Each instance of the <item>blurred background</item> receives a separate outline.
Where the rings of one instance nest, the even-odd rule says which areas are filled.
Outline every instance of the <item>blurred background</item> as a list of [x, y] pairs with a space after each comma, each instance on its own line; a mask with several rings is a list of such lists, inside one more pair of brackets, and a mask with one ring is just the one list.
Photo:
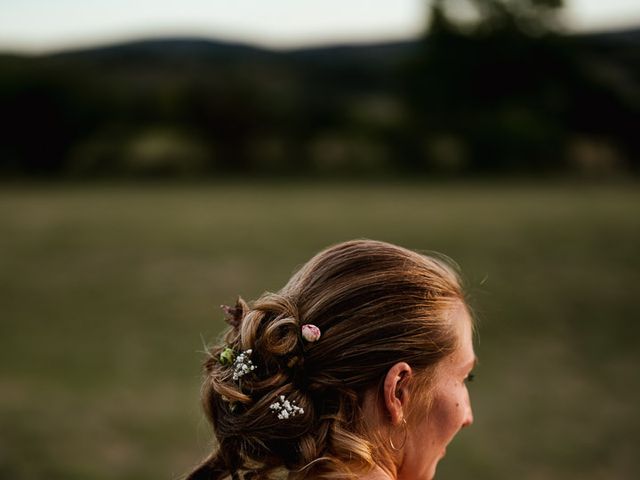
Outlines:
[[297, 267], [326, 245], [353, 238], [377, 238], [415, 249], [442, 251], [461, 266], [479, 323], [477, 383], [471, 384], [476, 423], [455, 440], [438, 470], [442, 479], [636, 479], [640, 473], [639, 361], [640, 227], [640, 4], [624, 0], [421, 0], [325, 2], [260, 1], [102, 2], [24, 0], [0, 3], [0, 370], [0, 479], [179, 479], [210, 449], [212, 437], [198, 405], [203, 344], [214, 340], [225, 324], [217, 305], [279, 289]]

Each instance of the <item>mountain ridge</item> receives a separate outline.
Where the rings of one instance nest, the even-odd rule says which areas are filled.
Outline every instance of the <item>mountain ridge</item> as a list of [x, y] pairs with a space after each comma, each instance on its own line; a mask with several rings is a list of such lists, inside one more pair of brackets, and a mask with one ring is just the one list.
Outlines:
[[[424, 39], [358, 42], [354, 43], [342, 42], [302, 47], [294, 47], [281, 49], [261, 46], [248, 42], [223, 40], [213, 37], [191, 36], [151, 37], [119, 41], [97, 46], [63, 49], [52, 52], [37, 54], [30, 54], [6, 51], [0, 51], [0, 58], [25, 58], [33, 60], [51, 58], [80, 58], [88, 56], [107, 56], [129, 52], [141, 54], [155, 54], [162, 52], [169, 54], [184, 53], [214, 54], [224, 56], [232, 54], [268, 58], [288, 57], [301, 58], [320, 57], [333, 54], [348, 56], [359, 52], [372, 50], [379, 54], [393, 54], [414, 48]], [[640, 45], [640, 26], [627, 28], [584, 33], [559, 35], [578, 40], [592, 40], [604, 42], [621, 42]]]

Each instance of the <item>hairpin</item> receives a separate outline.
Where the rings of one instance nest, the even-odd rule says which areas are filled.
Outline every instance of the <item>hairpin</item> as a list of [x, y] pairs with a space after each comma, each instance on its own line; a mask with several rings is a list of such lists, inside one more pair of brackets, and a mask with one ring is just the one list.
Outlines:
[[234, 350], [228, 347], [226, 347], [220, 354], [219, 358], [220, 362], [221, 365], [226, 366], [233, 364], [235, 360], [235, 354]]
[[312, 343], [317, 341], [321, 337], [321, 333], [320, 329], [316, 326], [312, 324], [304, 324], [301, 328], [302, 337], [308, 342]]
[[242, 352], [236, 356], [234, 361], [233, 368], [233, 379], [237, 380], [246, 374], [256, 369], [256, 367], [253, 363], [249, 357], [252, 352], [252, 348]]
[[277, 418], [281, 420], [285, 420], [295, 416], [299, 414], [304, 414], [304, 409], [300, 407], [295, 404], [295, 400], [290, 401], [286, 399], [284, 395], [280, 395], [279, 400], [271, 404], [269, 408], [277, 414]]
[[239, 296], [234, 307], [232, 307], [225, 305], [220, 305], [225, 315], [225, 321], [231, 326], [236, 329], [238, 329], [245, 314], [249, 308], [245, 301]]

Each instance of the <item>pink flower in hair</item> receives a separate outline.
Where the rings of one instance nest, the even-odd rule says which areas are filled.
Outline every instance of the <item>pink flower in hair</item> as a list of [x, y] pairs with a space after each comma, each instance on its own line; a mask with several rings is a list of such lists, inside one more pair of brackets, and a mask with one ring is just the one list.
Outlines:
[[315, 342], [319, 339], [321, 335], [321, 331], [317, 326], [310, 324], [303, 325], [301, 330], [303, 338], [308, 342]]

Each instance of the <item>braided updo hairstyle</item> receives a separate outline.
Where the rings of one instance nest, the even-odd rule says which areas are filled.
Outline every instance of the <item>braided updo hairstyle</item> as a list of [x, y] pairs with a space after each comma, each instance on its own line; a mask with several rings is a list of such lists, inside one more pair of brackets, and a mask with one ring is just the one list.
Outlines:
[[[385, 446], [369, 433], [362, 409], [365, 392], [378, 389], [389, 368], [398, 362], [407, 362], [417, 374], [414, 388], [427, 388], [435, 365], [457, 348], [457, 332], [447, 312], [465, 302], [459, 278], [454, 269], [441, 259], [421, 254], [387, 243], [368, 240], [354, 240], [329, 247], [315, 256], [300, 269], [278, 293], [265, 293], [250, 306], [239, 300], [222, 344], [212, 347], [205, 362], [202, 399], [205, 412], [214, 429], [218, 443], [208, 458], [189, 475], [188, 480], [248, 479], [288, 478], [294, 480], [308, 478], [351, 478], [385, 460]], [[237, 353], [251, 350], [250, 357], [255, 369], [239, 378], [233, 379], [234, 368], [220, 358], [227, 348]], [[280, 419], [270, 407], [282, 395], [304, 410], [286, 419]], [[301, 325], [314, 324], [322, 333], [318, 342], [308, 343], [301, 337]]]

